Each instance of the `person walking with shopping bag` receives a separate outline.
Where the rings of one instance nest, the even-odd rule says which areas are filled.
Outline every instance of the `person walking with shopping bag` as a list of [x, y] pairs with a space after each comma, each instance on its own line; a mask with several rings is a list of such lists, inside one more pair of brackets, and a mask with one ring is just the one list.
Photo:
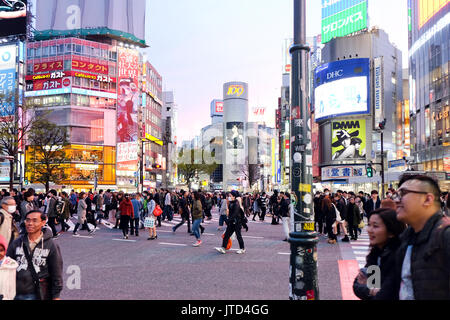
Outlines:
[[222, 247], [216, 249], [219, 253], [225, 254], [227, 245], [230, 238], [233, 233], [235, 233], [238, 240], [240, 249], [235, 253], [239, 254], [243, 254], [246, 252], [244, 242], [241, 234], [242, 224], [242, 217], [244, 214], [243, 209], [240, 205], [237, 199], [240, 193], [234, 190], [230, 194], [229, 199], [230, 205], [229, 209], [227, 229], [226, 229], [222, 244]]
[[144, 221], [144, 227], [148, 228], [149, 232], [149, 238], [146, 240], [152, 240], [157, 239], [156, 228], [156, 218], [153, 214], [156, 206], [156, 203], [154, 199], [153, 194], [149, 194], [149, 197], [147, 203], [147, 215]]

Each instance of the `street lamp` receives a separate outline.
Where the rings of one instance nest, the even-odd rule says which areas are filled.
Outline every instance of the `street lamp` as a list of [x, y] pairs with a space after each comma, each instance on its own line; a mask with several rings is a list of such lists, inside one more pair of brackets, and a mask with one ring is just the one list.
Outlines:
[[383, 131], [385, 128], [386, 123], [386, 119], [383, 120], [383, 121], [378, 124], [378, 130], [379, 130], [381, 135], [380, 139], [381, 141], [381, 181], [382, 187], [381, 185], [382, 193], [382, 198], [384, 198], [385, 194], [385, 188], [384, 161], [384, 136]]
[[307, 95], [308, 74], [307, 69], [307, 52], [311, 50], [306, 44], [306, 0], [294, 0], [294, 42], [290, 49], [292, 57], [292, 80], [291, 113], [291, 157], [294, 161], [291, 166], [291, 191], [295, 193], [298, 200], [294, 211], [294, 230], [290, 234], [288, 240], [291, 248], [290, 263], [290, 296], [290, 300], [314, 300], [319, 299], [317, 264], [317, 244], [319, 240], [318, 235], [315, 231], [312, 207], [312, 151], [310, 147], [310, 133], [308, 112]]

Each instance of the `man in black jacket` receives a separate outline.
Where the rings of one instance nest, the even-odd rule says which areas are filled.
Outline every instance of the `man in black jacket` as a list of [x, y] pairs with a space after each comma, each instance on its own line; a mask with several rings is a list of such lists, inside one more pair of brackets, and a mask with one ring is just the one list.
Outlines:
[[290, 214], [289, 210], [290, 200], [290, 195], [287, 191], [286, 193], [281, 193], [283, 197], [280, 201], [279, 208], [279, 215], [281, 216], [283, 225], [283, 229], [285, 233], [286, 238], [283, 241], [287, 242], [289, 237]]
[[396, 282], [393, 287], [397, 290], [399, 300], [450, 300], [450, 219], [444, 217], [440, 209], [439, 195], [440, 191], [438, 183], [430, 177], [421, 175], [404, 175], [399, 184], [399, 188], [394, 196], [397, 207], [397, 219], [410, 226], [401, 236], [401, 243], [396, 256]]
[[58, 237], [58, 234], [56, 228], [56, 219], [58, 215], [57, 208], [57, 202], [58, 202], [56, 190], [51, 189], [48, 195], [49, 197], [47, 201], [48, 204], [46, 209], [46, 213], [48, 217], [48, 225], [52, 230], [54, 239]]
[[182, 226], [186, 221], [187, 223], [188, 233], [191, 233], [190, 222], [190, 212], [187, 198], [189, 193], [187, 191], [181, 190], [181, 196], [182, 196], [179, 201], [179, 207], [181, 211], [181, 217], [182, 219], [180, 223], [172, 228], [172, 229], [174, 233], [178, 227]]
[[[42, 229], [46, 222], [47, 216], [43, 213], [39, 211], [30, 211], [25, 218], [26, 233], [22, 235], [12, 243], [7, 252], [7, 256], [15, 260], [19, 265], [17, 269], [16, 280], [16, 300], [38, 300], [42, 299], [55, 300], [59, 300], [60, 294], [63, 288], [63, 261], [59, 246], [52, 240], [52, 234], [47, 228]], [[46, 296], [40, 296], [46, 291]]]
[[370, 199], [365, 203], [364, 210], [366, 213], [367, 218], [369, 218], [371, 213], [375, 210], [381, 207], [381, 201], [378, 196], [378, 191], [374, 190], [371, 193], [371, 199]]

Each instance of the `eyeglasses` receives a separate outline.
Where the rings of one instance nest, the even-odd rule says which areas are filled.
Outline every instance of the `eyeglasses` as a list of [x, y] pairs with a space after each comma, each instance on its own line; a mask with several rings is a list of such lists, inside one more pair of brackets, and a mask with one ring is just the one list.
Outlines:
[[26, 220], [25, 218], [25, 223], [32, 224], [37, 224], [41, 222], [43, 220], [35, 219], [31, 219], [27, 218]]
[[423, 194], [425, 195], [429, 193], [429, 192], [422, 191], [418, 191], [406, 189], [399, 189], [398, 191], [393, 194], [392, 198], [397, 201], [401, 201], [402, 197], [409, 193]]

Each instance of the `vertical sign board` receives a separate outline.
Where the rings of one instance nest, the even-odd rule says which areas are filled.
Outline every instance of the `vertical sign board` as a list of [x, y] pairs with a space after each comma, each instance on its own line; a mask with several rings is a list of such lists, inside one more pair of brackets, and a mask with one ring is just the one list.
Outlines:
[[368, 0], [322, 0], [322, 44], [325, 44], [335, 37], [342, 37], [363, 29], [367, 28], [368, 14]]
[[275, 139], [272, 139], [271, 143], [272, 147], [271, 149], [272, 161], [272, 177], [275, 177], [276, 175], [276, 156], [275, 152], [276, 144]]
[[13, 116], [15, 113], [15, 105], [16, 81], [16, 71], [17, 49], [17, 45], [8, 45], [0, 47], [0, 94], [2, 95], [2, 99], [0, 109], [0, 117], [4, 117]]
[[140, 98], [139, 85], [138, 81], [139, 73], [139, 55], [137, 50], [123, 48], [119, 46], [118, 51], [118, 100], [117, 113], [118, 117], [117, 130], [117, 143], [138, 141], [138, 113]]
[[377, 128], [378, 123], [382, 122], [384, 118], [384, 110], [383, 106], [384, 102], [384, 76], [383, 61], [383, 57], [379, 57], [374, 59], [374, 116], [375, 125]]

